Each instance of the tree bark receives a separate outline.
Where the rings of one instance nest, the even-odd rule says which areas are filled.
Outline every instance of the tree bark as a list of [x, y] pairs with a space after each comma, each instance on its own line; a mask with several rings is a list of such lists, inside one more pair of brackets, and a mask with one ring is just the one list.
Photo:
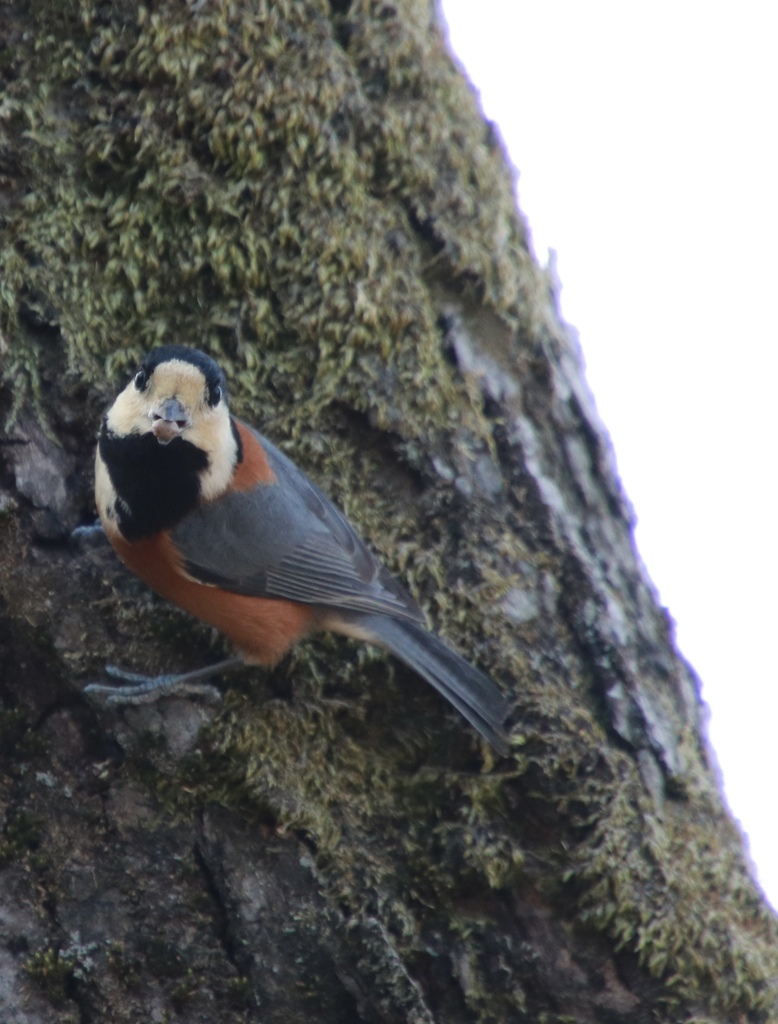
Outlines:
[[[534, 263], [501, 142], [448, 53], [436, 8], [421, 0], [115, 3], [4, 5], [0, 10], [0, 217], [0, 407], [6, 426], [0, 441], [0, 1018], [22, 1024], [55, 1021], [469, 1022], [766, 1021], [778, 1018], [776, 921], [753, 882], [741, 838], [724, 807], [698, 691], [633, 545], [631, 512], [585, 381], [575, 336], [558, 316], [552, 280]], [[92, 518], [91, 463], [98, 417], [144, 351], [163, 340], [202, 346], [227, 369], [235, 410], [277, 441], [339, 502], [427, 610], [435, 629], [499, 682], [512, 699], [513, 756], [497, 759], [426, 684], [376, 652], [336, 638], [315, 638], [271, 672], [241, 672], [217, 708], [179, 700], [113, 712], [86, 702], [80, 692], [110, 661], [150, 672], [197, 667], [225, 653], [218, 637], [147, 593], [100, 543], [71, 543], [70, 530]]]

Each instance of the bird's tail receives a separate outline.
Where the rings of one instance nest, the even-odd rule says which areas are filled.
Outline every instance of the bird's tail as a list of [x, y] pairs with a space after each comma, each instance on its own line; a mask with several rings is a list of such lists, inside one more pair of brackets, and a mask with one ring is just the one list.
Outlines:
[[387, 649], [436, 688], [476, 729], [499, 753], [505, 756], [509, 752], [508, 738], [503, 725], [508, 712], [508, 704], [495, 683], [440, 640], [415, 622], [383, 616], [364, 615], [359, 618], [359, 626], [370, 634], [373, 642]]

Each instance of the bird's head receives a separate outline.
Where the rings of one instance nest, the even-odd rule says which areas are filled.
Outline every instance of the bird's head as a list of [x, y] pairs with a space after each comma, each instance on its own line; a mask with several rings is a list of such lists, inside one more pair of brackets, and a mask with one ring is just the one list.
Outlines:
[[211, 358], [197, 349], [174, 345], [153, 349], [144, 359], [131, 380], [106, 413], [104, 428], [110, 436], [119, 439], [150, 435], [162, 446], [171, 446], [171, 456], [178, 445], [193, 445], [207, 456], [206, 468], [200, 475], [201, 495], [206, 499], [217, 496], [226, 489], [238, 459], [238, 443], [228, 407], [226, 382], [223, 372]]

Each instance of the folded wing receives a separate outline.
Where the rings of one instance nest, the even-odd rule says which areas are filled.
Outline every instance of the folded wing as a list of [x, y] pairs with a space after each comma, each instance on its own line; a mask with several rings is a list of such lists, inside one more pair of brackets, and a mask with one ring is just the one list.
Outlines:
[[245, 595], [284, 599], [327, 608], [388, 615], [417, 622], [423, 621], [423, 615], [409, 594], [374, 557], [348, 521], [313, 482], [268, 441], [249, 428], [249, 441], [261, 444], [277, 483], [261, 483], [249, 491], [229, 491], [219, 499], [203, 504], [172, 530], [172, 538], [181, 555], [185, 572], [198, 581]]

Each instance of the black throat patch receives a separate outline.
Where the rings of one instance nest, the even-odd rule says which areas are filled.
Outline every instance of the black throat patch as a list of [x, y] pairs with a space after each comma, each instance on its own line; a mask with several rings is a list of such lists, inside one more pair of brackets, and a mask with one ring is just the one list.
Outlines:
[[122, 534], [129, 541], [137, 541], [172, 527], [197, 506], [201, 492], [200, 475], [209, 465], [207, 453], [180, 437], [162, 446], [152, 434], [119, 436], [110, 432], [103, 421], [98, 440], [98, 448], [118, 497], [114, 511]]

